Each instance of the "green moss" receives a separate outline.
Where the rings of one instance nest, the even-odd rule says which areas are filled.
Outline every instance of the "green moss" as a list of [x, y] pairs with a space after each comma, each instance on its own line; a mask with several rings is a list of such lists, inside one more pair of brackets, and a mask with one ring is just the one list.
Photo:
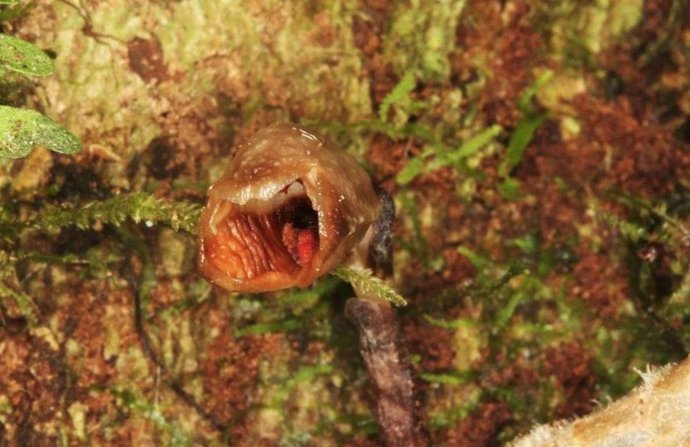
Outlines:
[[[402, 77], [398, 83], [382, 101], [379, 107], [379, 120], [382, 122], [392, 121], [394, 123], [401, 123], [403, 124], [408, 122], [410, 113], [425, 107], [422, 103], [412, 100], [410, 95], [414, 90], [416, 86], [415, 75], [411, 72], [407, 72]], [[395, 106], [396, 116], [389, 120], [389, 112], [394, 105]]]
[[593, 68], [598, 67], [597, 55], [603, 53], [617, 44], [634, 39], [634, 30], [643, 18], [644, 1], [640, 0], [599, 0], [585, 3], [569, 0], [556, 3], [548, 2], [539, 2], [534, 17], [534, 26], [549, 35], [550, 55], [568, 69], [585, 66]]
[[150, 195], [142, 193], [118, 195], [106, 200], [89, 202], [81, 206], [69, 208], [56, 207], [48, 205], [36, 214], [32, 220], [19, 222], [15, 221], [5, 222], [6, 225], [22, 228], [31, 228], [43, 231], [53, 230], [71, 226], [75, 226], [81, 229], [87, 229], [96, 223], [120, 225], [129, 220], [151, 226], [157, 223], [164, 223], [176, 230], [183, 230], [195, 233], [202, 206], [181, 202], [175, 203], [167, 202]]
[[[429, 429], [434, 431], [455, 426], [460, 421], [468, 416], [479, 405], [483, 392], [475, 388], [469, 391], [459, 390], [451, 386], [446, 385], [445, 395], [451, 397], [450, 401], [444, 403], [445, 408], [440, 408], [432, 410], [429, 417]], [[457, 399], [460, 396], [465, 396], [462, 400]]]
[[156, 403], [151, 403], [132, 390], [124, 388], [115, 388], [110, 391], [118, 401], [120, 406], [127, 412], [136, 417], [140, 417], [153, 423], [160, 432], [162, 442], [167, 445], [183, 447], [194, 445], [189, 435], [182, 430], [177, 424], [171, 423], [165, 415], [161, 412], [161, 408]]
[[384, 54], [387, 60], [392, 60], [399, 74], [411, 69], [426, 81], [439, 81], [447, 79], [450, 74], [449, 53], [454, 49], [455, 33], [459, 18], [465, 6], [465, 1], [442, 0], [431, 4], [416, 0], [409, 0], [397, 4], [392, 14], [393, 19], [389, 31], [383, 40]]
[[[501, 133], [502, 129], [499, 125], [493, 125], [481, 131], [464, 142], [454, 149], [450, 149], [440, 146], [435, 147], [431, 145], [430, 150], [424, 151], [421, 155], [410, 160], [402, 170], [400, 170], [396, 176], [396, 181], [401, 185], [406, 185], [420, 175], [427, 173], [431, 173], [445, 166], [453, 166], [458, 165], [477, 153], [486, 146], [493, 142], [497, 136]], [[425, 165], [424, 159], [436, 152], [436, 156], [432, 161]]]

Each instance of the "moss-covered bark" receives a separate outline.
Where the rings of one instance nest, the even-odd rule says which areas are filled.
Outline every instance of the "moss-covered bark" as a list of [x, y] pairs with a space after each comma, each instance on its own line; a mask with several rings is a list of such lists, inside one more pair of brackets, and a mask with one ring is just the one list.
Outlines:
[[2, 78], [1, 103], [38, 109], [79, 136], [85, 149], [74, 157], [37, 150], [25, 160], [0, 160], [0, 237], [2, 281], [0, 285], [0, 445], [379, 445], [368, 378], [358, 351], [356, 331], [343, 315], [348, 286], [330, 277], [308, 289], [259, 296], [231, 295], [213, 289], [195, 273], [196, 237], [190, 231], [209, 184], [221, 175], [233, 148], [261, 128], [277, 121], [303, 122], [328, 135], [365, 164], [377, 182], [393, 194], [397, 205], [395, 285], [410, 304], [399, 313], [420, 392], [419, 402], [434, 441], [440, 445], [495, 446], [527, 431], [533, 424], [590, 412], [594, 401], [622, 395], [640, 381], [633, 368], [680, 359], [690, 350], [688, 327], [687, 205], [690, 139], [689, 12], [685, 1], [413, 1], [101, 1], [64, 0], [37, 3], [19, 18], [1, 16], [3, 30], [31, 42], [55, 56], [56, 74], [42, 79]]

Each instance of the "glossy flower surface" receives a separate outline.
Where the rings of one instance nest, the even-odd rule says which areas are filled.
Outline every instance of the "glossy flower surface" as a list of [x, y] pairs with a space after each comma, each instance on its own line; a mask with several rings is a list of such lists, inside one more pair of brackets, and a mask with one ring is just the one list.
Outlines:
[[247, 292], [264, 292], [296, 286], [305, 287], [343, 261], [364, 237], [379, 213], [379, 201], [368, 174], [351, 156], [316, 134], [294, 125], [280, 124], [264, 129], [236, 150], [224, 174], [209, 190], [208, 202], [202, 214], [200, 225], [199, 271], [210, 282], [230, 291]]

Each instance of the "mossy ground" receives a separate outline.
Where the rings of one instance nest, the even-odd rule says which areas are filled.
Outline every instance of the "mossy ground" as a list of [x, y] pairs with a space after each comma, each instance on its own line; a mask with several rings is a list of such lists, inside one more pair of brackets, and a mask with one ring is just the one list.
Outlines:
[[[399, 314], [412, 360], [426, 422], [437, 445], [470, 446], [501, 445], [538, 423], [587, 413], [599, 402], [622, 395], [640, 380], [634, 369], [679, 360], [690, 350], [688, 193], [690, 188], [690, 9], [683, 0], [523, 1], [213, 1], [37, 1], [25, 15], [2, 22], [3, 30], [37, 44], [55, 57], [56, 75], [38, 81], [3, 77], [2, 103], [39, 109], [80, 137], [85, 150], [72, 157], [38, 150], [22, 161], [3, 160], [0, 169], [3, 285], [0, 309], [0, 445], [334, 445], [379, 446], [367, 373], [358, 354], [356, 330], [342, 315], [349, 288], [336, 278], [325, 278], [308, 290], [253, 296], [232, 296], [211, 288], [194, 271], [195, 237], [170, 227], [194, 228], [183, 219], [165, 218], [178, 212], [197, 213], [209, 184], [220, 176], [234, 145], [275, 120], [306, 123], [332, 138], [366, 164], [374, 179], [392, 193], [397, 205], [395, 284], [410, 303]], [[103, 201], [106, 214], [54, 217], [50, 207], [78, 206]], [[144, 193], [127, 206], [111, 201], [118, 193]], [[48, 214], [57, 224], [16, 226]], [[150, 194], [174, 206], [156, 214]]]

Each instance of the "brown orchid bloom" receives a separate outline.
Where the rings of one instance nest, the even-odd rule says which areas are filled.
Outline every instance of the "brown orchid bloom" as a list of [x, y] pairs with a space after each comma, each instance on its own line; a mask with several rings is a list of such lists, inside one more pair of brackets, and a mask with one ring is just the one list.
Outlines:
[[263, 130], [237, 149], [224, 174], [209, 190], [208, 202], [201, 216], [200, 234], [199, 271], [207, 280], [227, 290], [242, 292], [265, 292], [296, 286], [305, 287], [343, 261], [364, 238], [379, 212], [379, 200], [367, 173], [351, 156], [315, 134], [295, 125], [279, 124]]

